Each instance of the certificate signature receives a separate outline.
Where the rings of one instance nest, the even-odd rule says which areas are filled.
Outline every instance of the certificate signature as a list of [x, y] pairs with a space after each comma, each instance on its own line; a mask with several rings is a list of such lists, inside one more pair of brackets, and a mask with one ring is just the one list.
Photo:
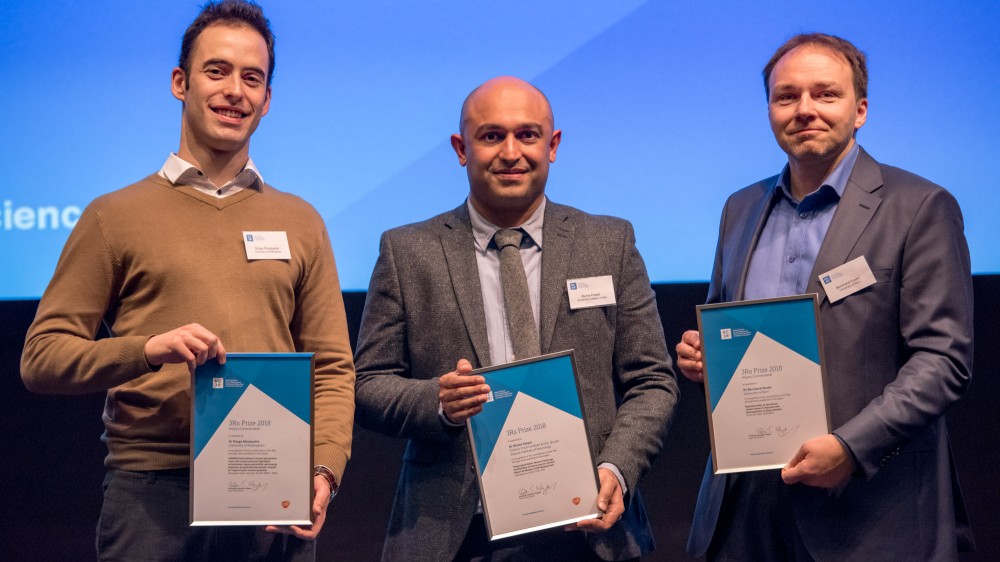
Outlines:
[[781, 425], [772, 425], [768, 426], [763, 426], [755, 428], [748, 436], [751, 439], [761, 439], [775, 435], [779, 437], [784, 437], [796, 433], [800, 426], [798, 425], [793, 426]]
[[546, 495], [550, 492], [556, 489], [558, 483], [556, 481], [551, 483], [541, 483], [529, 485], [529, 486], [520, 488], [518, 492], [518, 496], [521, 500], [539, 495]]
[[270, 483], [246, 479], [246, 480], [234, 481], [230, 481], [228, 487], [228, 491], [238, 491], [261, 492], [266, 490]]

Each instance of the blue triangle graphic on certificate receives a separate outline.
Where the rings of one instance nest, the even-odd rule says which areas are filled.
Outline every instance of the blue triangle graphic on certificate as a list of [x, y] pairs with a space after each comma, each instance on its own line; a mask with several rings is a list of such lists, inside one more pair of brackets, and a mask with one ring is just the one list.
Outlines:
[[481, 429], [472, 434], [481, 468], [487, 464], [509, 414], [513, 401], [519, 394], [524, 393], [551, 407], [555, 408], [582, 420], [582, 412], [572, 372], [572, 361], [570, 355], [540, 361], [536, 361], [482, 373], [492, 392], [492, 400], [484, 404], [483, 411], [476, 415], [475, 422]]
[[[796, 299], [706, 311], [702, 312], [703, 327], [705, 331], [707, 353], [711, 354], [710, 360], [716, 367], [709, 375], [709, 385], [712, 391], [710, 396], [713, 410], [717, 407], [722, 391], [743, 359], [755, 335], [759, 332], [812, 362], [819, 363], [816, 326], [812, 312], [815, 303], [810, 299]], [[729, 329], [729, 336], [724, 340], [720, 333]]]
[[[224, 366], [212, 361], [198, 367], [194, 382], [195, 390], [194, 413], [200, 421], [194, 428], [194, 455], [198, 454], [216, 429], [223, 421], [251, 384], [307, 424], [311, 422], [311, 380], [308, 374], [309, 363], [302, 360], [301, 354], [234, 354]], [[293, 373], [298, 376], [274, 376], [274, 372], [283, 373]]]

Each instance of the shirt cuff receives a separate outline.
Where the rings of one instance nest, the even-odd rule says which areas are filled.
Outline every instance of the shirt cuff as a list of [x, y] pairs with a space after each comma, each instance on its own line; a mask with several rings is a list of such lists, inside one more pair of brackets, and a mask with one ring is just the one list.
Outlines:
[[463, 427], [466, 425], [463, 423], [456, 423], [450, 420], [443, 411], [443, 405], [439, 402], [438, 416], [441, 421], [446, 427], [457, 428]]
[[621, 489], [623, 498], [627, 495], [628, 489], [625, 483], [624, 479], [619, 469], [613, 464], [608, 462], [604, 462], [597, 467], [606, 469], [610, 471], [614, 474], [618, 481]]

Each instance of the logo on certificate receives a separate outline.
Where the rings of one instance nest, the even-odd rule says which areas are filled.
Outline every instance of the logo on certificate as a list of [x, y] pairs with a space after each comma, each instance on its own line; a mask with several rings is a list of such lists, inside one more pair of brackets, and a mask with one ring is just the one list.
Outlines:
[[493, 402], [494, 400], [494, 395], [493, 391], [489, 391], [487, 395], [487, 402]]
[[253, 242], [254, 240], [254, 238], [252, 234], [246, 234], [246, 241], [249, 242]]
[[570, 290], [577, 290], [577, 283], [573, 282], [571, 282], [570, 285]]
[[213, 377], [212, 382], [212, 388], [215, 389], [220, 389], [224, 388], [224, 379], [221, 377]]
[[579, 497], [575, 497], [571, 500], [574, 506], [575, 505], [579, 505], [581, 501], [581, 498]]
[[281, 506], [283, 509], [287, 509], [290, 505], [290, 502], [287, 500], [285, 500], [281, 502]]
[[729, 328], [725, 328], [720, 330], [720, 336], [722, 340], [728, 340], [732, 339], [732, 329]]

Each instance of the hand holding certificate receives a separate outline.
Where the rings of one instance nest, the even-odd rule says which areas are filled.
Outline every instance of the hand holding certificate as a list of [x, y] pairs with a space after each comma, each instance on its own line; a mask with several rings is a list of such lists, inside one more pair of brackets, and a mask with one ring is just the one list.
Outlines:
[[199, 367], [193, 376], [190, 507], [192, 525], [311, 525], [313, 516], [312, 505], [313, 479], [312, 473], [313, 353], [229, 353], [225, 366], [211, 361]]
[[597, 502], [598, 482], [574, 368], [572, 351], [560, 353], [473, 371], [485, 378], [491, 390], [482, 411], [468, 420], [467, 424], [479, 481], [484, 513], [491, 540], [563, 525], [598, 516]]
[[781, 468], [792, 459], [804, 441], [829, 433], [828, 408], [825, 400], [821, 337], [819, 330], [817, 296], [812, 294], [791, 297], [698, 306], [698, 312], [714, 468], [715, 474]]

